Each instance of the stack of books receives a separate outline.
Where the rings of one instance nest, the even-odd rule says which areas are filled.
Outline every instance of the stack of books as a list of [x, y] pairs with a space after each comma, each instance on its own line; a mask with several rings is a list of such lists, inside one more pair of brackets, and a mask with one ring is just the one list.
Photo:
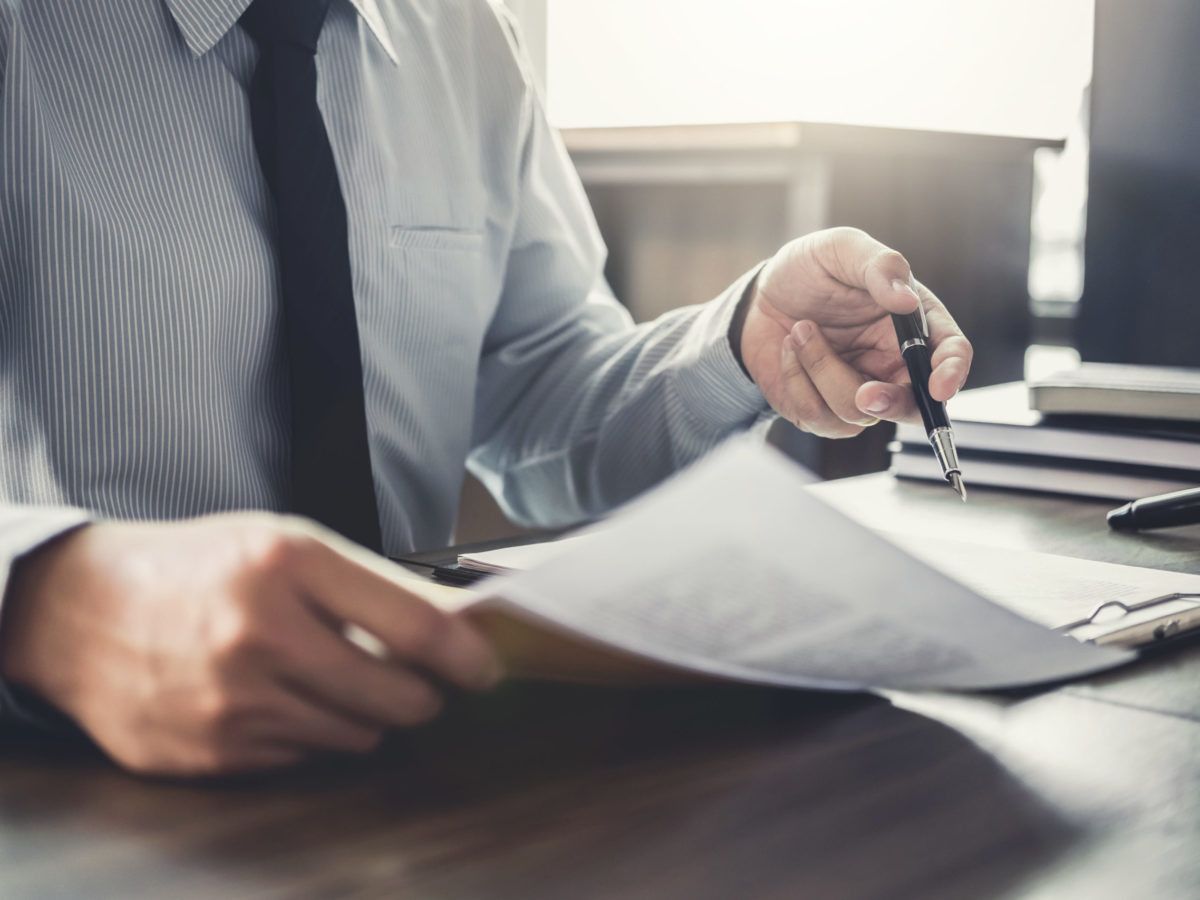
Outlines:
[[[1200, 371], [1086, 364], [1079, 369], [1032, 384], [1018, 382], [964, 391], [948, 404], [964, 477], [968, 485], [983, 485], [1125, 501], [1145, 496], [1200, 486]], [[901, 424], [891, 445], [891, 472], [898, 477], [943, 481], [922, 426]]]

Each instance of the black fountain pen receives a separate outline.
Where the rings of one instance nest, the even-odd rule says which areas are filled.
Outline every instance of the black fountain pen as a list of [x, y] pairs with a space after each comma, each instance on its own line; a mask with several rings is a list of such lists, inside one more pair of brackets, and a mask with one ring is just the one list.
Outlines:
[[966, 495], [952, 431], [944, 403], [936, 401], [929, 394], [929, 382], [932, 370], [928, 343], [929, 331], [923, 308], [920, 304], [915, 312], [903, 315], [891, 314], [901, 351], [909, 372], [913, 394], [933, 450], [946, 479], [965, 503]]
[[1200, 487], [1197, 487], [1135, 500], [1109, 512], [1106, 520], [1112, 529], [1119, 531], [1135, 531], [1200, 523]]

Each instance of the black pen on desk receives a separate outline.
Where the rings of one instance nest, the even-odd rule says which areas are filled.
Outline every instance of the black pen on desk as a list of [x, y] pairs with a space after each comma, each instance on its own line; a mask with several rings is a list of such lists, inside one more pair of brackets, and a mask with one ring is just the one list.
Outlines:
[[929, 381], [932, 370], [930, 355], [928, 326], [922, 306], [918, 300], [917, 310], [909, 314], [891, 314], [901, 353], [909, 372], [912, 391], [935, 456], [947, 481], [965, 503], [966, 495], [951, 426], [944, 403], [934, 400], [929, 391]]
[[1119, 531], [1136, 531], [1200, 523], [1200, 487], [1196, 487], [1135, 500], [1109, 512], [1106, 520], [1112, 529]]

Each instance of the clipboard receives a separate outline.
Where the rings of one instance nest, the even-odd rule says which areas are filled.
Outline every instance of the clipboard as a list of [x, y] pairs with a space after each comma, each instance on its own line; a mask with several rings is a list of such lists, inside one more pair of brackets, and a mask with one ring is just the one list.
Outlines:
[[1170, 593], [1128, 605], [1120, 601], [1108, 601], [1099, 605], [1089, 617], [1061, 626], [1057, 630], [1077, 640], [1098, 645], [1142, 651], [1200, 636], [1200, 593]]

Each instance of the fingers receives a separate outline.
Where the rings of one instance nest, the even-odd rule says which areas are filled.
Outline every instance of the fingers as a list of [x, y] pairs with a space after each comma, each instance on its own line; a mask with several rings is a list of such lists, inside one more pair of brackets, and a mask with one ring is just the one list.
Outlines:
[[[917, 421], [918, 413], [911, 387], [907, 382], [894, 383], [870, 379], [839, 355], [813, 321], [802, 320], [784, 337], [781, 370], [786, 396], [786, 405], [782, 412], [798, 427], [824, 437], [852, 437], [881, 418], [894, 421]], [[931, 292], [921, 287], [923, 305], [927, 308], [933, 354], [929, 391], [934, 400], [946, 401], [962, 388], [969, 371], [973, 350], [943, 306]]]
[[149, 775], [196, 777], [235, 776], [282, 768], [300, 763], [308, 755], [304, 749], [294, 745], [266, 742], [262, 743], [251, 743], [233, 750], [227, 749], [219, 753], [197, 754], [194, 762], [186, 763], [168, 770], [151, 769], [141, 773]]
[[[812, 321], [805, 320], [796, 324], [785, 338], [781, 364], [788, 404], [785, 414], [798, 427], [824, 437], [850, 437], [881, 419], [896, 421], [916, 421], [918, 413], [910, 384], [870, 380], [840, 356]], [[934, 296], [926, 291], [928, 298], [921, 302], [936, 304], [938, 329], [942, 339], [933, 356], [935, 368], [930, 380], [930, 391], [935, 400], [946, 400], [961, 388], [970, 364], [971, 346]]]
[[223, 771], [228, 774], [256, 772], [295, 765], [303, 760], [306, 754], [300, 748], [289, 746], [267, 745], [247, 748], [236, 762], [225, 767]]
[[828, 267], [843, 284], [866, 290], [878, 304], [890, 313], [904, 314], [913, 312], [917, 307], [917, 295], [913, 287], [911, 267], [905, 257], [859, 229], [851, 228], [836, 228], [826, 232], [833, 258]]
[[[970, 369], [973, 353], [973, 348], [939, 299], [922, 284], [914, 281], [920, 294], [930, 333], [932, 371], [929, 382], [929, 391], [934, 400], [944, 402], [952, 397], [963, 387]], [[896, 384], [878, 381], [866, 381], [859, 389], [855, 398], [858, 406], [878, 417], [894, 421], [917, 421], [919, 417], [910, 385], [906, 383]]]
[[932, 347], [931, 362], [933, 369], [929, 384], [930, 393], [934, 400], [947, 401], [964, 386], [973, 358], [973, 348], [941, 301], [923, 285], [917, 283], [929, 328]]
[[332, 623], [325, 623], [312, 614], [300, 613], [289, 626], [289, 636], [281, 653], [280, 674], [305, 695], [313, 698], [343, 718], [357, 719], [371, 725], [405, 727], [423, 723], [433, 718], [441, 710], [442, 702], [439, 693], [429, 682], [414, 672], [394, 662], [376, 658], [345, 639]]
[[[908, 315], [921, 308], [929, 329], [932, 371], [928, 387], [933, 400], [946, 401], [965, 385], [972, 358], [972, 347], [938, 298], [917, 282], [905, 257], [856, 228], [836, 228], [799, 238], [778, 254], [763, 274], [764, 281], [773, 281], [771, 293], [760, 290], [762, 321], [747, 317], [747, 334], [755, 334], [763, 345], [760, 353], [747, 355], [748, 366], [772, 404], [801, 428], [829, 437], [850, 437], [877, 418], [910, 421], [918, 414], [887, 313]], [[828, 329], [838, 353], [833, 353], [820, 327]], [[782, 334], [781, 357], [772, 355]]]
[[303, 750], [318, 750], [357, 753], [369, 752], [377, 747], [385, 731], [381, 725], [369, 723], [325, 706], [314, 699], [280, 685], [269, 707], [270, 713], [266, 721], [259, 723], [265, 738], [277, 745]]
[[[426, 669], [449, 682], [468, 689], [481, 690], [492, 687], [500, 676], [499, 664], [487, 643], [465, 619], [442, 611], [380, 574], [355, 563], [320, 541], [314, 540], [293, 568], [302, 590], [319, 609], [339, 622], [356, 625], [375, 637], [395, 656], [406, 664]], [[355, 652], [365, 659], [371, 658], [356, 647]]]
[[856, 395], [865, 378], [835, 351], [817, 326], [812, 321], [804, 320], [795, 325], [785, 338], [781, 366], [788, 408], [784, 412], [792, 422], [802, 429], [824, 437], [848, 437], [857, 434], [873, 422], [873, 417], [860, 410], [856, 402]]
[[860, 386], [855, 396], [856, 405], [877, 418], [892, 421], [915, 421], [919, 415], [909, 383], [895, 384], [889, 382], [869, 381]]

